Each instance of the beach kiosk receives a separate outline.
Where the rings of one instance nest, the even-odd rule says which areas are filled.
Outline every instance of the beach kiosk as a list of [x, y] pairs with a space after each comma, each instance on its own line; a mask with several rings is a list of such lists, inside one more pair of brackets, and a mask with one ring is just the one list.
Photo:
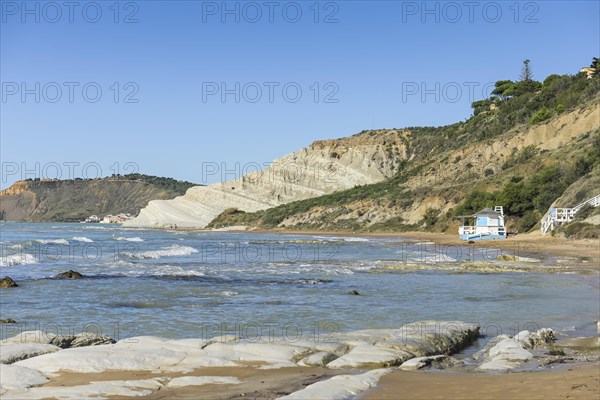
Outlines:
[[[462, 222], [459, 228], [459, 235], [462, 240], [479, 240], [500, 239], [504, 239], [507, 237], [503, 210], [503, 206], [495, 206], [495, 209], [486, 208], [473, 215], [467, 216], [460, 216]], [[468, 225], [464, 222], [467, 221], [475, 225]]]

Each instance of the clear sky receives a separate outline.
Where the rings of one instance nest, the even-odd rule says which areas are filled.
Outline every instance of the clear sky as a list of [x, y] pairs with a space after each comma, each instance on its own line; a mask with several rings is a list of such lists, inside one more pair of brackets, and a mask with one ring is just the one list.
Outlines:
[[21, 177], [49, 177], [93, 176], [135, 171], [203, 183], [220, 180], [220, 175], [206, 175], [208, 162], [233, 171], [248, 163], [264, 163], [310, 144], [314, 140], [347, 136], [366, 129], [449, 124], [469, 117], [471, 101], [484, 97], [486, 84], [502, 79], [518, 79], [523, 59], [530, 59], [535, 78], [542, 81], [549, 73], [573, 74], [600, 54], [599, 1], [472, 2], [342, 1], [249, 2], [153, 1], [99, 1], [16, 2], [1, 0], [0, 67], [2, 90], [0, 125], [1, 131], [2, 189]]

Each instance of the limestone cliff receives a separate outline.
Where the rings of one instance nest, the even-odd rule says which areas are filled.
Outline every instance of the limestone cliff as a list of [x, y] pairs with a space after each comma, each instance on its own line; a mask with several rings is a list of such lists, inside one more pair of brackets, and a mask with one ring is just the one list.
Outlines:
[[241, 225], [271, 228], [337, 230], [378, 230], [427, 229], [452, 230], [457, 212], [475, 212], [481, 207], [502, 204], [519, 224], [516, 229], [529, 230], [552, 203], [568, 188], [600, 166], [600, 154], [593, 149], [600, 146], [600, 80], [578, 75], [551, 75], [535, 90], [527, 90], [504, 97], [496, 97], [473, 103], [474, 113], [467, 120], [444, 126], [364, 131], [348, 138], [315, 142], [311, 146], [277, 160], [272, 168], [244, 176], [240, 180], [221, 183], [202, 188], [190, 188], [186, 194], [171, 201], [153, 201], [128, 225], [153, 227], [175, 224], [184, 227], [223, 227]]
[[175, 224], [180, 227], [204, 227], [227, 208], [236, 208], [243, 211], [252, 212], [299, 200], [315, 197], [360, 185], [383, 181], [396, 173], [401, 161], [409, 156], [409, 138], [406, 132], [393, 131], [384, 140], [380, 136], [358, 135], [344, 139], [317, 141], [310, 146], [276, 160], [266, 169], [250, 173], [238, 179], [202, 187], [192, 187], [184, 195], [171, 200], [159, 200], [151, 201], [134, 220], [126, 222], [125, 226], [150, 227], [159, 227]]

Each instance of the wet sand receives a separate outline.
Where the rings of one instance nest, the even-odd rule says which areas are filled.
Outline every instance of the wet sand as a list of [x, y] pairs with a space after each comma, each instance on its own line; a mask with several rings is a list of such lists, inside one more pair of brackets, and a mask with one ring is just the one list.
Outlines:
[[380, 381], [378, 386], [363, 393], [358, 399], [363, 400], [397, 400], [408, 399], [412, 400], [459, 399], [529, 400], [536, 399], [600, 399], [600, 362], [594, 362], [575, 365], [547, 372], [525, 372], [493, 375], [476, 373], [468, 374], [430, 372], [424, 371], [395, 371], [383, 377]]

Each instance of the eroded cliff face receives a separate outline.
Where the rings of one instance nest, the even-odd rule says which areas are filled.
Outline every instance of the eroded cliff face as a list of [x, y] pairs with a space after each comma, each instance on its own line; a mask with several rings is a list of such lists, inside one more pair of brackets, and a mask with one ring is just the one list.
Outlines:
[[[472, 188], [479, 185], [487, 185], [490, 190], [497, 190], [498, 178], [514, 176], [526, 176], [535, 172], [535, 165], [528, 164], [510, 165], [510, 156], [528, 146], [534, 147], [540, 153], [539, 162], [549, 164], [561, 159], [567, 161], [574, 159], [589, 146], [589, 134], [600, 128], [600, 104], [596, 103], [556, 117], [544, 123], [526, 127], [522, 126], [490, 140], [469, 144], [457, 149], [427, 156], [427, 166], [418, 174], [409, 178], [404, 186], [410, 191], [410, 201], [405, 205], [401, 199], [392, 203], [387, 199], [365, 199], [350, 201], [342, 206], [325, 207], [319, 206], [304, 212], [294, 214], [283, 220], [278, 226], [286, 228], [307, 227], [314, 229], [336, 229], [336, 225], [349, 227], [353, 224], [365, 228], [397, 218], [401, 218], [405, 224], [420, 224], [427, 209], [433, 208], [443, 213], [458, 205]], [[598, 176], [596, 172], [573, 184], [556, 203], [572, 206], [589, 197], [598, 193]], [[587, 189], [581, 196], [575, 197], [583, 188]]]
[[386, 131], [385, 138], [380, 136], [358, 135], [342, 139], [318, 141], [308, 147], [275, 160], [269, 168], [249, 173], [238, 179], [202, 187], [192, 187], [184, 195], [171, 200], [160, 200], [152, 201], [142, 210], [137, 218], [127, 222], [125, 226], [148, 227], [162, 227], [174, 224], [180, 227], [192, 227], [203, 228], [227, 208], [236, 208], [243, 211], [252, 212], [295, 201], [315, 197], [356, 186], [378, 182], [387, 179], [397, 172], [401, 160], [409, 158], [410, 136], [408, 132]]
[[[539, 163], [552, 163], [558, 159], [573, 159], [589, 145], [589, 134], [600, 128], [600, 105], [595, 103], [532, 126], [522, 125], [494, 138], [436, 150], [423, 146], [418, 132], [412, 133], [408, 130], [388, 130], [368, 131], [343, 139], [318, 141], [306, 148], [275, 161], [272, 167], [266, 170], [249, 174], [238, 180], [202, 187], [192, 187], [185, 195], [170, 201], [152, 201], [129, 226], [160, 227], [171, 224], [183, 227], [204, 227], [225, 210], [232, 207], [247, 212], [255, 212], [294, 201], [312, 198], [361, 185], [381, 182], [402, 171], [402, 160], [408, 160], [424, 167], [417, 173], [401, 185], [406, 193], [396, 196], [355, 198], [350, 196], [344, 204], [321, 204], [304, 211], [290, 210], [290, 214], [276, 226], [284, 228], [339, 229], [370, 228], [398, 219], [409, 225], [419, 224], [430, 207], [443, 213], [458, 205], [474, 187], [487, 187], [494, 191], [500, 183], [514, 175], [525, 176], [534, 173]], [[538, 155], [535, 163], [521, 162], [516, 165], [511, 165], [511, 157], [529, 145]]]

